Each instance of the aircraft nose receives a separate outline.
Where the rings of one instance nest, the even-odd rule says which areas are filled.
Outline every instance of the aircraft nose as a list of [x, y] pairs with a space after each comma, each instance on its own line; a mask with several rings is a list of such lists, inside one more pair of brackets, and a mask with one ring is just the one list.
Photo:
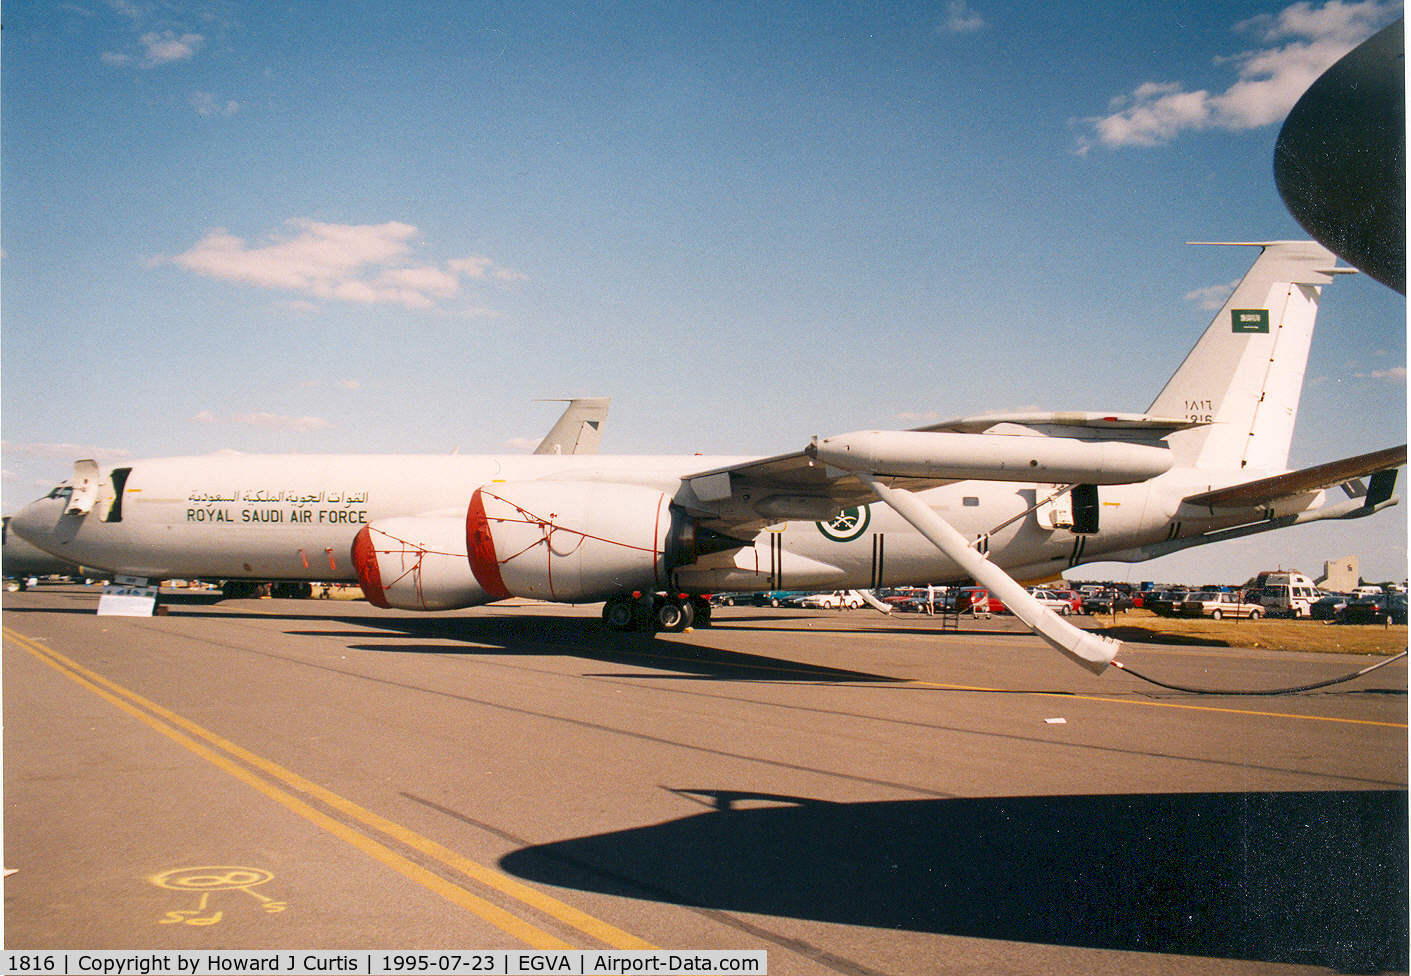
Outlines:
[[60, 543], [57, 534], [57, 528], [64, 514], [66, 503], [62, 498], [45, 497], [30, 503], [9, 519], [8, 528], [21, 538], [39, 548], [52, 553]]

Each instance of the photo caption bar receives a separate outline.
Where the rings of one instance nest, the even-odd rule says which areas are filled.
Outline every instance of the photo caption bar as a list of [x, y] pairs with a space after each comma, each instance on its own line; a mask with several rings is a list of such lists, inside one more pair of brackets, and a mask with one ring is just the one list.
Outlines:
[[638, 974], [767, 974], [767, 950], [486, 950], [415, 951], [411, 950], [336, 951], [244, 950], [237, 951], [99, 950], [90, 951], [6, 950], [4, 974], [27, 976], [34, 974], [98, 974], [102, 976], [153, 976], [163, 974], [198, 976], [235, 973], [320, 974], [360, 974], [364, 976], [401, 976], [406, 973], [432, 976], [537, 976], [548, 973], [576, 974], [580, 976], [634, 976]]

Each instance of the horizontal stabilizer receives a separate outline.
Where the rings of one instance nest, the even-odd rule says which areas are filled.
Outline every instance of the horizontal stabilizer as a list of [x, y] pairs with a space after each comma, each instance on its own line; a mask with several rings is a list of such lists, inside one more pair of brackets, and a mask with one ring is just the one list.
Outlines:
[[1252, 508], [1293, 496], [1310, 493], [1336, 486], [1366, 475], [1395, 469], [1407, 463], [1407, 445], [1403, 445], [1198, 494], [1186, 497], [1184, 503], [1211, 508]]

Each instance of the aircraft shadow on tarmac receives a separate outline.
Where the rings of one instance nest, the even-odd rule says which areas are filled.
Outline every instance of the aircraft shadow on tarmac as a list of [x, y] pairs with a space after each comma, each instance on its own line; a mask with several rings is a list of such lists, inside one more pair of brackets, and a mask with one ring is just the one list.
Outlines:
[[501, 858], [501, 868], [528, 880], [686, 906], [959, 936], [1079, 947], [1318, 965], [1356, 973], [1408, 967], [1407, 795], [1399, 791], [1154, 794], [921, 800], [851, 803], [682, 789], [677, 793], [710, 802], [714, 809], [675, 821], [526, 848]]
[[[897, 678], [848, 669], [841, 669], [694, 644], [676, 634], [671, 641], [643, 634], [610, 632], [598, 621], [589, 618], [517, 613], [513, 616], [463, 617], [387, 616], [319, 619], [357, 625], [360, 629], [339, 634], [361, 640], [348, 646], [352, 650], [379, 653], [444, 654], [536, 654], [555, 653], [597, 661], [660, 669], [674, 676], [723, 681], [856, 682], [896, 683]], [[367, 642], [368, 626], [414, 638], [411, 644], [394, 640]], [[329, 630], [290, 631], [292, 635], [332, 636]]]

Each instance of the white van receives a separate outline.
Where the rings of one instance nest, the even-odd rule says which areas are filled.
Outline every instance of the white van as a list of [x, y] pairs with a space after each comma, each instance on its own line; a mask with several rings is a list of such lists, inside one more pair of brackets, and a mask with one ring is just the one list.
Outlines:
[[1311, 606], [1323, 595], [1306, 575], [1296, 571], [1262, 572], [1246, 584], [1247, 600], [1263, 605], [1267, 615], [1301, 618], [1309, 616]]

